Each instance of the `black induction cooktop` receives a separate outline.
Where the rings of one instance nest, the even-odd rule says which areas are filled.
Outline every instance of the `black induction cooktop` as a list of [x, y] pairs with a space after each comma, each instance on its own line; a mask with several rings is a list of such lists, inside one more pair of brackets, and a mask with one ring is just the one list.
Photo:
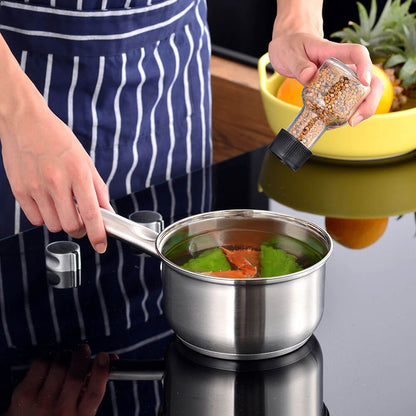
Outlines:
[[[416, 359], [414, 354], [416, 307], [416, 222], [416, 160], [414, 154], [387, 161], [367, 162], [327, 161], [313, 158], [295, 174], [268, 156], [266, 148], [261, 148], [194, 173], [124, 197], [112, 202], [116, 212], [127, 217], [135, 211], [152, 210], [161, 214], [166, 225], [193, 214], [219, 209], [246, 208], [271, 210], [304, 218], [324, 228], [331, 222], [337, 240], [326, 270], [325, 305], [323, 317], [314, 335], [301, 349], [282, 357], [249, 362], [230, 361], [206, 357], [191, 351], [177, 340], [164, 317], [159, 261], [111, 238], [106, 253], [100, 256], [94, 252], [86, 239], [74, 240], [80, 247], [81, 259], [80, 286], [60, 290], [49, 283], [44, 248], [53, 241], [69, 241], [65, 233], [51, 234], [40, 226], [0, 241], [0, 413], [6, 411], [14, 388], [27, 372], [35, 355], [74, 349], [81, 343], [88, 343], [94, 355], [100, 351], [115, 352], [120, 358], [120, 362], [139, 375], [133, 380], [111, 380], [97, 414], [102, 415], [257, 415], [309, 416], [326, 414], [337, 415], [413, 415], [415, 407]], [[351, 220], [345, 227], [339, 218]], [[146, 370], [148, 378], [139, 377]]]

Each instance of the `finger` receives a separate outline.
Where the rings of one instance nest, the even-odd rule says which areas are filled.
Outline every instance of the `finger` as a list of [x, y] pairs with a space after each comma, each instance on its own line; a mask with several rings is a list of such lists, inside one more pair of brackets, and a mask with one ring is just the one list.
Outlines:
[[99, 253], [104, 253], [107, 246], [107, 239], [105, 230], [95, 190], [91, 177], [89, 180], [74, 184], [74, 195], [77, 201], [79, 212], [86, 229], [90, 241], [94, 249]]
[[56, 210], [55, 205], [51, 197], [47, 194], [41, 194], [33, 195], [33, 198], [37, 205], [42, 217], [45, 224], [49, 231], [54, 232], [58, 232], [62, 230], [62, 227]]
[[342, 44], [315, 37], [304, 35], [299, 35], [299, 37], [291, 42], [288, 42], [278, 54], [284, 62], [283, 66], [288, 68], [288, 74], [281, 74], [287, 76], [295, 76], [301, 83], [305, 85], [311, 80], [307, 77], [314, 74], [312, 65], [319, 67], [330, 57], [334, 57], [348, 65], [354, 65], [360, 81], [365, 85], [369, 85], [371, 81], [372, 69], [372, 64], [368, 50], [364, 46], [356, 44]]
[[355, 66], [355, 70], [360, 80], [364, 85], [369, 86], [372, 79], [373, 67], [368, 50], [364, 46], [356, 44], [342, 44], [328, 41], [324, 41], [324, 43], [320, 42], [313, 42], [308, 50], [308, 57], [321, 65], [327, 58], [332, 57], [336, 58], [345, 64]]
[[33, 362], [25, 378], [19, 384], [16, 388], [14, 394], [16, 396], [19, 398], [23, 397], [26, 401], [35, 400], [44, 383], [49, 371], [50, 365], [49, 361], [45, 359], [38, 359]]
[[350, 50], [350, 61], [354, 64], [356, 68], [355, 70], [359, 78], [363, 85], [370, 86], [372, 80], [373, 70], [373, 66], [368, 50], [364, 46], [360, 45], [348, 45]]
[[78, 410], [80, 416], [89, 416], [95, 414], [104, 396], [109, 372], [109, 355], [101, 352], [96, 357], [94, 361], [90, 377], [82, 398], [79, 404]]
[[383, 93], [384, 84], [377, 76], [373, 76], [370, 87], [371, 89], [370, 93], [349, 120], [349, 124], [352, 126], [356, 126], [360, 122], [368, 118], [373, 115], [377, 107], [381, 97]]
[[285, 42], [285, 40], [280, 40], [279, 38], [272, 41], [269, 46], [269, 55], [272, 66], [282, 75], [288, 77], [294, 77], [305, 86], [313, 77], [318, 69], [317, 63], [310, 58], [306, 52], [304, 45], [302, 41]]
[[71, 363], [62, 387], [59, 400], [62, 406], [66, 403], [69, 405], [73, 406], [77, 401], [88, 373], [90, 364], [91, 352], [89, 346], [84, 344], [76, 351], [72, 355]]
[[31, 198], [30, 197], [27, 197], [19, 199], [18, 200], [21, 208], [28, 219], [33, 225], [38, 226], [43, 225], [44, 221], [42, 216], [35, 201]]
[[42, 402], [48, 401], [51, 402], [55, 402], [57, 398], [58, 398], [67, 374], [69, 364], [71, 359], [70, 354], [64, 352], [55, 356], [55, 358], [52, 362], [49, 369], [48, 375], [39, 394], [39, 401]]
[[73, 199], [71, 178], [69, 175], [62, 172], [55, 166], [55, 170], [53, 175], [49, 175], [45, 180], [47, 194], [54, 208], [54, 212], [61, 228], [70, 235], [75, 238], [81, 238], [85, 233], [85, 228], [77, 210]]
[[63, 229], [69, 235], [74, 238], [82, 238], [86, 233], [85, 225], [84, 224], [77, 209], [72, 193], [68, 193], [63, 197], [55, 199], [55, 204], [59, 219]]

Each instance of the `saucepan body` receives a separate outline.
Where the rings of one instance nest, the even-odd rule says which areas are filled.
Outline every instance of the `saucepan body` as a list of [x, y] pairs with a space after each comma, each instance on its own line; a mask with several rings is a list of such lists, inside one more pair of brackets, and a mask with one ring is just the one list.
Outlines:
[[[325, 272], [326, 263], [332, 252], [332, 240], [325, 230], [314, 224], [295, 217], [269, 211], [253, 210], [225, 210], [205, 213], [186, 218], [174, 223], [157, 235], [146, 234], [145, 239], [141, 234], [134, 243], [151, 254], [159, 257], [162, 262], [162, 276], [164, 312], [172, 328], [185, 345], [196, 351], [216, 358], [249, 360], [276, 357], [293, 351], [305, 344], [319, 324], [324, 310]], [[294, 256], [303, 267], [300, 271], [284, 275], [269, 277], [239, 278], [217, 277], [187, 270], [180, 266], [187, 260], [206, 250], [217, 247], [253, 248], [257, 249], [266, 241]], [[108, 233], [132, 243], [135, 238], [124, 238], [104, 219]]]

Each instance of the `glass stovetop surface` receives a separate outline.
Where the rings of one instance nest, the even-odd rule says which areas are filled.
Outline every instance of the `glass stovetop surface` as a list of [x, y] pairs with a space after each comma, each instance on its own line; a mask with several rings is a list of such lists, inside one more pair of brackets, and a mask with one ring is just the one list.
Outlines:
[[[332, 255], [326, 266], [325, 303], [323, 318], [310, 341], [301, 349], [281, 358], [245, 363], [208, 358], [188, 350], [176, 339], [163, 314], [160, 262], [156, 259], [135, 253], [126, 245], [109, 237], [108, 251], [103, 256], [94, 253], [86, 239], [76, 241], [81, 247], [81, 286], [73, 289], [57, 289], [49, 286], [46, 277], [45, 246], [52, 241], [69, 240], [64, 233], [50, 234], [42, 226], [0, 241], [0, 368], [0, 414], [6, 410], [14, 387], [25, 375], [33, 358], [40, 352], [72, 349], [81, 343], [88, 343], [93, 354], [104, 351], [117, 353], [121, 360], [133, 360], [135, 364], [148, 361], [160, 367], [160, 375], [149, 380], [110, 381], [97, 415], [215, 415], [363, 415], [413, 415], [416, 404], [415, 322], [416, 318], [416, 221], [416, 161], [414, 155], [377, 163], [339, 163], [313, 159], [295, 174], [266, 156], [266, 148], [261, 148], [186, 176], [119, 199], [113, 204], [116, 211], [125, 217], [138, 210], [156, 210], [162, 215], [166, 225], [193, 214], [219, 209], [242, 208], [265, 209], [292, 215], [311, 221], [324, 228], [331, 226], [337, 235]], [[357, 220], [343, 226], [338, 217], [364, 221], [355, 235]]]

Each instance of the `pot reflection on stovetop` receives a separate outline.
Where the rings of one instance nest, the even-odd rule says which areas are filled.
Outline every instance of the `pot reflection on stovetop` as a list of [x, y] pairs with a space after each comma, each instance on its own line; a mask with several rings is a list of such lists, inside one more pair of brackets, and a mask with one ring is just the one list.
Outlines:
[[177, 337], [173, 337], [167, 349], [164, 361], [133, 361], [114, 360], [111, 365], [110, 379], [115, 380], [119, 390], [130, 388], [128, 381], [141, 381], [142, 388], [153, 381], [162, 380], [162, 403], [156, 411], [159, 416], [211, 416], [215, 415], [234, 416], [269, 416], [273, 415], [296, 416], [315, 416], [328, 415], [329, 413], [323, 402], [323, 358], [320, 344], [313, 335], [306, 344], [297, 350], [287, 355], [269, 359], [249, 361], [239, 360], [225, 360], [203, 355], [188, 348]]
[[284, 356], [265, 360], [249, 361], [230, 361], [204, 356], [187, 348], [179, 341], [172, 342], [168, 350], [166, 362], [166, 373], [164, 379], [164, 403], [159, 414], [165, 416], [210, 416], [215, 415], [238, 416], [267, 416], [271, 415], [300, 416], [320, 416], [327, 413], [323, 400], [323, 362], [322, 353], [318, 340], [313, 336], [305, 345], [296, 351]]

